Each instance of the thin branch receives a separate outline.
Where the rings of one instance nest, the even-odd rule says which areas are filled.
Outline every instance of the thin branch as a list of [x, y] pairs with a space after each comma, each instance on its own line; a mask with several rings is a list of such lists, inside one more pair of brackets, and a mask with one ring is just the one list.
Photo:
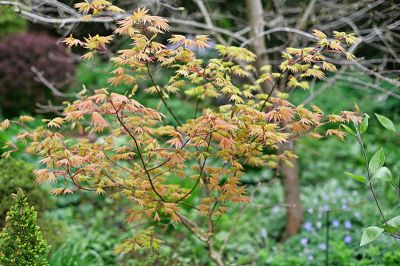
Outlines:
[[165, 202], [165, 200], [163, 196], [157, 191], [154, 185], [150, 174], [148, 170], [147, 169], [146, 164], [144, 160], [143, 156], [141, 152], [140, 147], [135, 137], [126, 126], [123, 122], [119, 114], [119, 112], [116, 108], [112, 101], [110, 99], [110, 102], [113, 107], [115, 111], [115, 116], [116, 114], [117, 119], [120, 124], [133, 140], [137, 151], [144, 170], [148, 178], [148, 180], [154, 193], [164, 202]]
[[149, 65], [150, 64], [146, 63], [147, 72], [148, 72], [150, 79], [158, 94], [161, 100], [166, 108], [178, 125], [178, 126], [182, 126], [181, 122], [178, 120], [176, 116], [170, 108], [167, 103], [162, 94], [162, 92], [156, 83], [150, 70]]
[[[50, 24], [54, 24], [59, 25], [62, 27], [69, 24], [73, 24], [82, 23], [83, 15], [72, 15], [69, 17], [61, 18], [57, 18], [36, 13], [31, 11], [32, 9], [31, 7], [18, 2], [10, 1], [0, 1], [0, 5], [7, 5], [16, 7], [16, 12], [20, 14], [29, 20], [35, 23]], [[243, 35], [212, 25], [212, 26], [192, 20], [186, 19], [173, 18], [169, 18], [169, 22], [177, 26], [181, 25], [185, 25], [187, 27], [197, 28], [199, 29], [208, 30], [212, 32], [223, 34], [229, 37], [231, 37], [239, 41], [243, 42], [247, 40]], [[108, 16], [100, 16], [92, 17], [89, 23], [113, 23], [117, 20], [119, 20], [131, 15], [131, 12], [121, 14]], [[57, 1], [51, 1], [51, 3], [60, 3]], [[58, 5], [59, 8], [63, 7]], [[171, 28], [174, 30], [174, 27]]]
[[31, 70], [36, 76], [46, 87], [50, 89], [53, 94], [60, 97], [67, 98], [75, 97], [77, 95], [74, 93], [64, 93], [60, 91], [49, 81], [44, 77], [44, 73], [39, 71], [35, 66], [31, 66]]
[[[202, 176], [202, 175], [204, 171], [205, 165], [208, 158], [207, 156], [206, 156], [203, 161], [203, 163], [200, 169], [199, 177], [196, 182], [194, 186], [192, 187], [190, 191], [183, 196], [174, 202], [176, 202], [177, 203], [183, 200], [191, 194], [195, 189], [198, 185]], [[210, 144], [211, 144], [212, 134], [210, 134], [210, 135], [207, 146], [206, 152], [210, 151], [209, 150]]]

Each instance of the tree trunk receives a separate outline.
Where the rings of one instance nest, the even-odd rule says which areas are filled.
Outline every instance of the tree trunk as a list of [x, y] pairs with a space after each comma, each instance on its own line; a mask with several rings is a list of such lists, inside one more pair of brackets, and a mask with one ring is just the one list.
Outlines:
[[[284, 190], [285, 194], [286, 214], [286, 225], [285, 230], [282, 236], [282, 241], [285, 241], [292, 236], [298, 233], [303, 219], [303, 215], [301, 206], [300, 195], [300, 178], [298, 161], [295, 157], [288, 160], [292, 166], [284, 162], [281, 162], [279, 168], [280, 173], [284, 178]], [[290, 140], [290, 142], [279, 145], [279, 153], [290, 151], [295, 152], [294, 142]]]
[[[300, 198], [300, 179], [298, 166], [298, 162], [296, 158], [292, 158], [290, 161], [293, 167], [290, 166], [284, 163], [280, 164], [279, 171], [284, 178], [285, 204], [296, 206], [294, 207], [287, 207], [286, 226], [285, 232], [283, 233], [282, 240], [285, 240], [298, 232], [300, 228], [302, 220], [302, 212]], [[256, 66], [258, 72], [262, 66], [270, 64], [266, 52], [265, 36], [261, 34], [264, 30], [263, 8], [261, 0], [246, 0], [247, 9], [247, 13], [251, 30], [250, 33], [251, 43], [253, 50], [257, 57]], [[294, 151], [294, 142], [290, 142], [279, 146], [278, 154], [288, 150]], [[271, 89], [266, 82], [263, 86], [265, 91], [270, 91]], [[306, 9], [312, 9], [313, 3], [312, 6]]]
[[214, 244], [212, 239], [210, 239], [207, 244], [209, 244], [208, 245], [210, 256], [218, 266], [223, 266], [225, 265], [222, 259], [222, 258], [221, 254], [217, 252], [214, 248]]
[[267, 55], [267, 51], [265, 41], [265, 36], [261, 34], [264, 30], [264, 21], [263, 14], [264, 12], [261, 0], [246, 0], [247, 10], [247, 14], [249, 22], [251, 43], [254, 53], [257, 55], [256, 64], [257, 71], [263, 66], [269, 63]]

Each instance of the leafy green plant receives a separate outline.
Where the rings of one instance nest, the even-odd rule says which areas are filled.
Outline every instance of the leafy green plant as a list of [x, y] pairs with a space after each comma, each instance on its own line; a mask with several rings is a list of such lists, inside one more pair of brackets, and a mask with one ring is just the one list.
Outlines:
[[[372, 242], [379, 238], [383, 234], [385, 234], [396, 239], [400, 239], [398, 235], [400, 231], [400, 215], [390, 219], [387, 219], [381, 204], [376, 192], [375, 185], [390, 184], [393, 189], [396, 193], [400, 193], [400, 189], [398, 185], [400, 181], [394, 178], [390, 169], [385, 166], [385, 155], [383, 147], [380, 147], [371, 158], [368, 157], [362, 135], [368, 129], [369, 121], [369, 116], [366, 114], [361, 123], [354, 123], [354, 130], [346, 125], [342, 125], [349, 134], [355, 137], [361, 148], [365, 164], [365, 176], [348, 173], [347, 174], [354, 179], [364, 184], [370, 192], [372, 196], [379, 214], [381, 218], [382, 224], [378, 226], [368, 226], [363, 232], [361, 239], [360, 246], [363, 246]], [[397, 133], [394, 123], [388, 118], [382, 115], [375, 114], [376, 118], [383, 127], [393, 132]]]
[[21, 17], [17, 15], [11, 7], [3, 6], [4, 5], [0, 6], [0, 39], [5, 36], [9, 34], [17, 33], [26, 31], [27, 26], [27, 22]]
[[13, 199], [9, 195], [17, 192], [18, 188], [23, 189], [33, 205], [40, 212], [41, 212], [52, 207], [52, 201], [45, 190], [41, 189], [35, 182], [35, 178], [33, 174], [34, 166], [21, 160], [13, 159], [6, 160], [4, 159], [0, 159], [0, 228], [4, 224], [6, 213], [14, 203]]
[[0, 236], [0, 264], [6, 266], [24, 265], [41, 266], [49, 265], [46, 258], [48, 250], [48, 244], [43, 238], [40, 228], [36, 225], [37, 217], [37, 213], [34, 208], [29, 206], [26, 196], [22, 190], [19, 189], [15, 197], [16, 204], [7, 212], [6, 224]]

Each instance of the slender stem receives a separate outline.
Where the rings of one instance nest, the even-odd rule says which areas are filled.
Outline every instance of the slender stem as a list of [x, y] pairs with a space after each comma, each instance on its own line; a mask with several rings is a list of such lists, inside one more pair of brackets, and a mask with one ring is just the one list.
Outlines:
[[325, 265], [328, 266], [329, 266], [329, 232], [330, 228], [329, 217], [330, 211], [329, 208], [326, 212], [326, 235], [325, 242], [326, 246], [325, 255]]
[[263, 103], [260, 109], [260, 113], [265, 107], [265, 106], [272, 95], [277, 86], [281, 79], [284, 73], [285, 72], [281, 72], [280, 75], [274, 84], [272, 88], [267, 97]]
[[373, 186], [373, 182], [371, 173], [369, 167], [369, 162], [368, 158], [364, 145], [361, 135], [357, 127], [357, 133], [356, 138], [361, 147], [365, 162], [365, 166], [369, 183], [367, 186], [371, 192], [373, 196], [374, 200], [379, 211], [380, 215], [382, 219], [386, 225], [389, 230], [389, 227], [385, 218], [383, 212], [379, 203]]
[[[177, 203], [181, 201], [187, 197], [192, 193], [199, 183], [203, 173], [207, 159], [208, 159], [207, 155], [204, 160], [200, 170], [199, 177], [196, 182], [195, 184], [190, 191], [183, 196], [174, 202]], [[212, 133], [209, 138], [207, 148], [207, 152], [208, 152], [210, 145], [212, 137]]]
[[147, 72], [148, 72], [150, 79], [158, 94], [161, 100], [166, 108], [178, 125], [179, 126], [181, 126], [182, 125], [170, 108], [167, 103], [163, 96], [161, 91], [157, 84], [156, 84], [152, 74], [150, 70], [149, 65], [150, 64], [146, 63]]
[[143, 168], [148, 178], [148, 180], [150, 183], [151, 187], [153, 191], [161, 200], [165, 202], [165, 200], [163, 196], [157, 191], [154, 185], [150, 174], [148, 170], [147, 169], [146, 164], [145, 162], [138, 143], [135, 137], [126, 126], [123, 122], [119, 114], [119, 112], [116, 108], [112, 101], [110, 99], [110, 102], [113, 107], [115, 111], [115, 116], [116, 114], [117, 119], [120, 124], [133, 140], [135, 144], [136, 149], [138, 153]]
[[193, 119], [196, 119], [199, 107], [200, 99], [199, 97], [196, 102], [195, 112], [194, 115]]

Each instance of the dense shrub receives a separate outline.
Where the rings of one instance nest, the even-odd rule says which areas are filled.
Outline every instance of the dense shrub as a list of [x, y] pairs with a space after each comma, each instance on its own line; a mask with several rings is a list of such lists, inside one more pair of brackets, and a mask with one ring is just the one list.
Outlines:
[[38, 34], [30, 33], [28, 34], [22, 34], [12, 35], [5, 38], [0, 42], [0, 93], [2, 96], [0, 99], [0, 105], [3, 109], [4, 115], [9, 116], [17, 115], [16, 112], [21, 111], [33, 112], [35, 109], [36, 102], [43, 102], [52, 97], [51, 91], [37, 80], [31, 68], [34, 67], [41, 72], [45, 78], [61, 91], [66, 89], [66, 82], [74, 71], [72, 60], [64, 47], [57, 43], [57, 39], [46, 34], [42, 33]]
[[5, 266], [20, 265], [42, 266], [49, 265], [47, 261], [46, 256], [48, 249], [48, 244], [43, 238], [40, 228], [36, 225], [37, 217], [37, 213], [33, 207], [29, 206], [28, 201], [23, 191], [19, 190], [15, 198], [16, 203], [7, 214], [6, 223], [5, 227], [0, 235], [0, 263]]
[[10, 208], [14, 202], [10, 196], [12, 193], [16, 193], [18, 188], [22, 188], [25, 192], [36, 209], [41, 211], [49, 207], [49, 201], [48, 194], [42, 190], [34, 183], [33, 166], [22, 161], [11, 159], [6, 160], [1, 158], [0, 163], [0, 228], [4, 224], [6, 213]]
[[4, 6], [0, 6], [0, 38], [1, 38], [11, 33], [23, 32], [26, 30], [27, 24], [25, 20], [21, 17], [16, 14], [12, 9], [12, 8]]

